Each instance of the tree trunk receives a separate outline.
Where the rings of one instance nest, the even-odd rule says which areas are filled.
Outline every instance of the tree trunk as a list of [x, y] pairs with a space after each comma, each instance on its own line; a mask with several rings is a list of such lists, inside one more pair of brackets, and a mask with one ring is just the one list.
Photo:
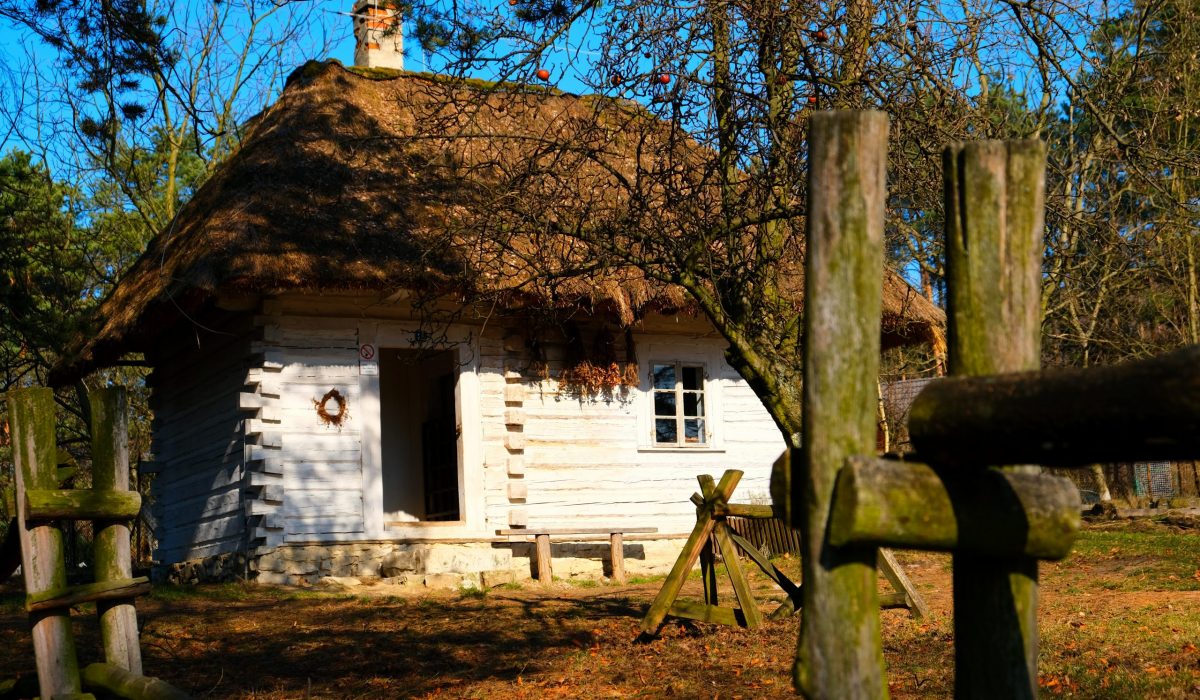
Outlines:
[[1108, 502], [1112, 500], [1112, 496], [1110, 492], [1102, 464], [1093, 464], [1090, 468], [1093, 478], [1097, 487], [1098, 497], [1101, 502]]

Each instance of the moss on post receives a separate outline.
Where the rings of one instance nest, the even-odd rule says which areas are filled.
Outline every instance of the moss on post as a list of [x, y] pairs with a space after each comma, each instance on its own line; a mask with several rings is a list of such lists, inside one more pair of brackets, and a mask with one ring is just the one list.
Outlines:
[[[948, 147], [944, 154], [949, 364], [952, 375], [974, 375], [1037, 369], [1040, 351], [1040, 285], [1046, 147], [1039, 141], [1004, 142], [986, 141]], [[998, 559], [960, 552], [954, 555], [954, 597], [956, 644], [956, 697], [1035, 698], [1037, 693], [1037, 560], [1021, 557]], [[1016, 470], [1037, 472], [1037, 467], [1012, 467]]]
[[[57, 488], [57, 453], [55, 433], [55, 407], [53, 391], [47, 388], [12, 390], [7, 395], [15, 466], [18, 525], [22, 556], [22, 568], [27, 594], [42, 594], [66, 590], [66, 581], [62, 532], [49, 524], [26, 528], [25, 489], [48, 490]], [[80, 694], [81, 687], [75, 648], [68, 611], [62, 609], [30, 614], [31, 627], [41, 698]]]
[[83, 669], [83, 680], [89, 688], [107, 691], [108, 694], [131, 700], [188, 700], [189, 695], [161, 680], [135, 674], [110, 663], [92, 663]]
[[796, 689], [811, 698], [886, 698], [876, 576], [877, 549], [872, 546], [834, 547], [828, 540], [827, 526], [836, 474], [850, 455], [874, 452], [876, 388], [880, 339], [883, 257], [883, 230], [888, 118], [881, 112], [841, 111], [814, 114], [810, 128], [809, 183], [804, 350], [803, 445], [799, 459], [792, 458], [791, 483], [774, 491], [790, 490], [791, 503], [781, 509], [799, 523], [802, 532], [803, 614], [795, 668]]
[[862, 456], [850, 459], [839, 475], [830, 526], [830, 540], [836, 544], [866, 543], [926, 550], [958, 551], [994, 557], [1025, 556], [1040, 559], [1061, 559], [1069, 553], [1081, 522], [1079, 491], [1069, 479], [1045, 474], [1024, 474], [991, 470], [934, 469], [928, 465]]
[[71, 489], [26, 489], [26, 523], [33, 521], [69, 520], [126, 521], [136, 517], [140, 509], [141, 499], [138, 493]]
[[[122, 388], [107, 388], [90, 393], [93, 463], [93, 487], [96, 492], [110, 497], [138, 497], [137, 493], [129, 493], [129, 478], [126, 395]], [[102, 639], [106, 661], [139, 676], [143, 672], [135, 609], [131, 597], [124, 600], [105, 600], [97, 603]], [[125, 522], [97, 522], [93, 548], [96, 579], [98, 583], [131, 579], [130, 529]]]
[[923, 459], [964, 467], [1014, 463], [1036, 463], [1046, 466], [1093, 468], [1096, 463], [1193, 459], [1200, 448], [1200, 346], [1192, 346], [1164, 355], [1116, 365], [946, 379], [926, 386], [911, 406], [908, 425], [912, 442]]

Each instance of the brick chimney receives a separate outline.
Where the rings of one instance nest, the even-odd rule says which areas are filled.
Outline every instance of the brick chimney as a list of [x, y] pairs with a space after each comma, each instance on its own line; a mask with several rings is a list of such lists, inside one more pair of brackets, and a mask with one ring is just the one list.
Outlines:
[[[374, 68], [404, 69], [403, 40], [400, 16], [393, 7], [384, 7], [379, 0], [356, 0], [352, 10], [355, 42], [354, 62], [356, 66]], [[387, 32], [394, 25], [395, 32]]]

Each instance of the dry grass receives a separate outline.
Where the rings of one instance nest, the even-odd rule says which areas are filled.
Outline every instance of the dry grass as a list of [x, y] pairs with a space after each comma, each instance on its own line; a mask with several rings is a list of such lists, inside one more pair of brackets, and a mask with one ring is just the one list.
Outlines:
[[[790, 697], [789, 669], [799, 618], [773, 623], [758, 631], [670, 623], [654, 644], [635, 644], [638, 620], [659, 584], [646, 582], [622, 587], [510, 587], [472, 596], [443, 594], [414, 598], [338, 595], [236, 585], [160, 590], [139, 605], [147, 670], [203, 697], [264, 698], [373, 698], [418, 697], [473, 698], [613, 697], [758, 698]], [[1070, 697], [1200, 698], [1200, 563], [1197, 531], [1142, 524], [1088, 528], [1070, 560], [1043, 566], [1041, 683], [1044, 695]], [[937, 614], [933, 620], [917, 622], [902, 611], [883, 612], [885, 651], [893, 697], [950, 697], [953, 677], [953, 635], [950, 615], [949, 558], [941, 555], [905, 553], [901, 558]], [[8, 595], [0, 609], [0, 639], [9, 653], [0, 658], [0, 679], [33, 670], [31, 644], [15, 595]], [[86, 662], [96, 658], [95, 618], [86, 610], [77, 615], [81, 658]], [[771, 594], [766, 582], [756, 579], [763, 600]], [[781, 568], [795, 570], [795, 559], [781, 559]], [[698, 598], [697, 582], [684, 591]]]

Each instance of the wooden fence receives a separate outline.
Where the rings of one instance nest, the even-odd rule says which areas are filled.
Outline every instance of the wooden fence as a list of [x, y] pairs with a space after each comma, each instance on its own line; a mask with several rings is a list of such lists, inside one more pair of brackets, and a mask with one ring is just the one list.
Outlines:
[[728, 523], [731, 530], [755, 546], [763, 553], [769, 556], [784, 554], [800, 554], [802, 543], [800, 533], [787, 525], [783, 520], [776, 518], [762, 518], [728, 517]]
[[[15, 480], [16, 528], [40, 693], [43, 698], [94, 698], [84, 688], [131, 700], [178, 700], [189, 696], [159, 680], [143, 676], [134, 598], [150, 590], [148, 579], [132, 577], [129, 522], [139, 514], [141, 497], [129, 488], [125, 391], [113, 388], [94, 391], [88, 395], [92, 433], [92, 489], [62, 489], [65, 473], [59, 469], [56, 442], [54, 394], [48, 387], [8, 391], [7, 400], [12, 431]], [[71, 586], [67, 582], [62, 530], [55, 523], [62, 520], [90, 520], [93, 524], [93, 563], [95, 582]], [[71, 620], [72, 606], [95, 601], [105, 661], [79, 669]]]
[[909, 431], [916, 454], [904, 462], [874, 456], [877, 395], [887, 117], [875, 112], [832, 112], [815, 114], [810, 127], [803, 448], [778, 463], [771, 483], [775, 510], [802, 532], [803, 615], [794, 673], [797, 689], [810, 698], [887, 697], [880, 633], [876, 564], [880, 546], [952, 551], [957, 697], [1034, 698], [1037, 694], [1037, 561], [1067, 556], [1080, 524], [1079, 494], [1069, 480], [1041, 472], [1035, 464], [1075, 468], [1101, 462], [1196, 458], [1200, 453], [1200, 347], [1122, 367], [1038, 373], [1045, 148], [1039, 141], [979, 142], [947, 147], [944, 157], [949, 378], [929, 385], [911, 405]]

